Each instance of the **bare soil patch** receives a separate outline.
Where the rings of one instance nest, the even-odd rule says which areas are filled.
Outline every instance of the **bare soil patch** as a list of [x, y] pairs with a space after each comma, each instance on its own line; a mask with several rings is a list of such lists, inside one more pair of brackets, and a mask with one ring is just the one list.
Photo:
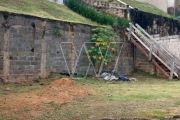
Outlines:
[[62, 78], [64, 79], [59, 79], [54, 81], [50, 84], [42, 89], [41, 89], [37, 91], [28, 93], [20, 94], [14, 94], [6, 95], [0, 98], [0, 115], [4, 115], [7, 116], [20, 111], [22, 112], [23, 111], [24, 112], [24, 116], [37, 116], [41, 115], [41, 111], [50, 107], [50, 103], [55, 102], [53, 103], [62, 104], [72, 101], [75, 98], [82, 98], [91, 94], [93, 94], [75, 83], [75, 81], [74, 81], [69, 78]]

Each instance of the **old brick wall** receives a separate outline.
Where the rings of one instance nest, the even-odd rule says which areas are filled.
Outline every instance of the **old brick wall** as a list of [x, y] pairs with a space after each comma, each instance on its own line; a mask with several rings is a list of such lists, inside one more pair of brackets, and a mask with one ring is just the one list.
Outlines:
[[147, 31], [150, 35], [158, 34], [161, 36], [176, 35], [180, 35], [180, 30], [178, 29], [180, 26], [180, 25], [179, 21], [171, 18], [169, 18], [154, 14], [141, 11], [140, 11], [137, 9], [131, 9], [129, 6], [119, 2], [117, 5], [117, 3], [100, 1], [96, 0], [78, 0], [85, 4], [98, 10], [101, 11], [115, 15], [119, 17], [123, 17], [129, 19], [132, 23], [136, 23], [138, 24]]
[[[9, 13], [2, 12], [0, 15], [0, 75], [3, 79], [11, 81], [35, 79], [41, 77], [47, 77], [51, 72], [62, 73], [68, 73], [65, 61], [66, 60], [71, 73], [73, 68], [75, 65], [75, 60], [77, 59], [74, 48], [75, 47], [78, 54], [82, 45], [85, 41], [89, 41], [91, 36], [91, 26], [80, 24], [76, 24], [60, 21], [39, 18], [30, 16], [20, 15]], [[130, 74], [133, 68], [132, 59], [132, 54], [131, 43], [128, 43], [122, 38], [119, 40], [125, 43], [124, 49], [121, 54], [118, 64], [117, 68], [120, 73], [125, 74]], [[86, 71], [89, 63], [85, 54], [85, 50], [83, 50], [78, 63], [76, 72], [83, 75]], [[54, 34], [55, 26], [59, 29], [61, 34], [58, 36]], [[62, 43], [64, 42], [70, 42], [74, 43], [74, 46], [70, 43]], [[109, 67], [108, 71], [111, 71], [113, 68]], [[60, 48], [60, 44], [62, 45], [62, 49]], [[62, 56], [64, 52], [64, 57]], [[92, 72], [92, 69], [89, 70]]]
[[148, 73], [152, 75], [154, 75], [166, 78], [166, 77], [157, 67], [153, 65], [151, 61], [148, 61], [148, 58], [137, 49], [136, 48], [135, 55], [136, 53], [135, 62], [135, 67], [136, 69], [141, 70]]
[[3, 42], [5, 30], [4, 29], [0, 27], [0, 76], [3, 76], [3, 54], [4, 42]]
[[156, 69], [154, 65], [149, 61], [148, 62], [148, 58], [137, 49], [135, 49], [135, 55], [136, 53], [135, 61], [135, 65], [136, 69], [138, 69], [151, 74], [153, 75], [156, 74]]
[[115, 15], [119, 17], [128, 17], [128, 7], [130, 6], [127, 6], [119, 2], [118, 4], [116, 3], [111, 2], [107, 2], [96, 0], [78, 0], [89, 6], [101, 11]]
[[[127, 10], [128, 6], [121, 3], [118, 4], [109, 2], [105, 2], [94, 0], [78, 0], [89, 6], [101, 11], [105, 12], [121, 17], [125, 17], [131, 20], [131, 22], [135, 24], [136, 23], [138, 24], [148, 32], [149, 34], [154, 36], [155, 35], [160, 36], [161, 38], [165, 37], [165, 38], [170, 35], [174, 35], [178, 37], [179, 39], [180, 32], [179, 28], [180, 26], [180, 22], [174, 19], [165, 17], [158, 15], [141, 11], [140, 11], [137, 9], [128, 9]], [[160, 74], [160, 73], [152, 64], [148, 62], [147, 58], [137, 50], [134, 50], [135, 52], [131, 54], [137, 53], [136, 59], [135, 63], [134, 63], [137, 69], [140, 69], [144, 71], [148, 72], [152, 74]], [[178, 54], [179, 49], [177, 45], [176, 47], [174, 47], [174, 50], [168, 50], [173, 54], [179, 57], [179, 52]], [[166, 45], [163, 47], [171, 48], [173, 48], [169, 46], [174, 46], [172, 43], [162, 43], [161, 41], [162, 46], [164, 44]], [[124, 61], [122, 64], [126, 64]]]
[[[91, 31], [91, 27], [86, 25], [76, 24], [73, 25], [69, 23], [59, 22], [49, 22], [51, 21], [47, 22], [47, 26], [46, 29], [47, 31], [45, 35], [46, 47], [46, 57], [47, 61], [46, 62], [46, 66], [47, 72], [68, 72], [67, 69], [65, 65], [65, 60], [66, 59], [68, 66], [70, 70], [72, 69], [75, 63], [76, 57], [74, 49], [76, 49], [76, 53], [79, 54], [80, 50], [80, 49], [85, 41], [89, 41], [90, 39]], [[61, 30], [61, 34], [59, 37], [54, 35], [54, 26], [58, 26]], [[60, 44], [62, 44], [62, 49], [60, 48]], [[65, 56], [65, 58], [65, 59], [63, 58], [63, 52]], [[64, 42], [72, 42], [70, 43], [62, 43]], [[74, 47], [73, 45], [74, 43]], [[71, 70], [70, 72], [72, 72]], [[82, 63], [83, 65], [83, 62]]]
[[180, 60], [180, 51], [179, 53], [180, 49], [180, 40], [179, 36], [175, 35], [177, 36], [173, 36], [161, 37], [155, 37], [155, 40], [158, 41], [156, 42], [160, 44], [173, 55], [175, 55], [173, 56]]

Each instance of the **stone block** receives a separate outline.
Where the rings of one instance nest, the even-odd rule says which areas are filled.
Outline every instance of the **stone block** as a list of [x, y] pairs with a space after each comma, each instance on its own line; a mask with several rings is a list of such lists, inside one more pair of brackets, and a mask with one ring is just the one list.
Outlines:
[[24, 69], [27, 70], [34, 70], [34, 65], [26, 65]]
[[26, 60], [30, 61], [29, 60], [31, 61], [34, 60], [34, 56], [27, 56], [26, 59]]
[[39, 57], [34, 57], [35, 62], [36, 61], [40, 61], [41, 59], [40, 55]]
[[0, 64], [0, 70], [3, 70], [3, 66], [4, 65]]
[[17, 61], [13, 61], [13, 65], [31, 65], [30, 61], [23, 61], [19, 60]]
[[41, 64], [37, 61], [31, 61], [31, 65], [39, 65]]

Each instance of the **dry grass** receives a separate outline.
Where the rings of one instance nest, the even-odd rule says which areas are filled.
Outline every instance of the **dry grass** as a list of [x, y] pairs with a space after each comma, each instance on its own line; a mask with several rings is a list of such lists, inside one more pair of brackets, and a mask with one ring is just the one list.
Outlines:
[[80, 23], [92, 25], [98, 25], [97, 23], [93, 22], [92, 21], [81, 16], [72, 11], [65, 6], [63, 5], [59, 5], [52, 2], [50, 2], [46, 0], [0, 0], [0, 11], [5, 11], [19, 14], [23, 14], [27, 15], [36, 16], [38, 17], [51, 19], [65, 21], [76, 23]]
[[[138, 78], [139, 81], [137, 83], [133, 83], [110, 81], [112, 82], [98, 81], [100, 80], [90, 78], [81, 80], [76, 80], [76, 83], [81, 86], [92, 91], [95, 94], [82, 99], [75, 99], [69, 103], [62, 105], [52, 101], [50, 109], [45, 109], [41, 111], [42, 115], [38, 116], [29, 116], [31, 117], [23, 116], [25, 112], [31, 112], [31, 109], [24, 109], [24, 111], [20, 111], [17, 113], [9, 115], [9, 117], [5, 116], [1, 116], [0, 119], [4, 120], [14, 118], [18, 119], [19, 117], [23, 119], [43, 120], [47, 120], [51, 119], [54, 120], [58, 119], [65, 120], [99, 120], [103, 118], [141, 118], [160, 119], [167, 118], [171, 117], [180, 113], [180, 94], [179, 96], [180, 88], [180, 81], [168, 81], [165, 79], [159, 78], [142, 73], [139, 73], [132, 76]], [[31, 86], [27, 85], [25, 91], [17, 92], [21, 89], [25, 87], [21, 86], [15, 89], [12, 87], [15, 85], [0, 85], [1, 96], [4, 97], [3, 93], [11, 95], [12, 94], [19, 94], [28, 92], [29, 87], [29, 91], [33, 91], [37, 89], [42, 89], [41, 83], [36, 83]], [[63, 77], [58, 75], [55, 75], [49, 79], [43, 80], [45, 86], [51, 81], [52, 81], [54, 77]], [[8, 93], [4, 91], [7, 87], [11, 87]]]

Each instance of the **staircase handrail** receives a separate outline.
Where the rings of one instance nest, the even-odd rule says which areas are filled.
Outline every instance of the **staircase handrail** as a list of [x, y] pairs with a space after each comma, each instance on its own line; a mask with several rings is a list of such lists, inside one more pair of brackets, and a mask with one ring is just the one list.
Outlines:
[[[175, 60], [173, 61], [177, 64], [175, 65], [180, 65], [180, 60], [178, 59], [171, 53], [166, 49], [157, 43], [157, 41], [150, 35], [140, 26], [137, 24], [136, 23], [137, 28], [141, 30], [144, 34], [150, 38], [150, 40], [152, 40], [155, 44], [156, 42], [156, 45], [164, 51], [170, 56]], [[179, 66], [178, 66], [177, 67], [179, 70], [180, 68]]]
[[[124, 4], [126, 7], [127, 5], [129, 4], [127, 4], [124, 2], [120, 0], [116, 0], [122, 4]], [[130, 8], [133, 9], [135, 9], [133, 7], [129, 5], [129, 9]]]
[[[136, 25], [136, 26], [131, 23], [130, 22], [129, 34], [128, 38], [130, 38], [129, 36], [132, 34], [136, 39], [136, 41], [137, 39], [149, 53], [149, 60], [151, 60], [152, 55], [156, 57], [160, 62], [170, 70], [170, 79], [172, 79], [173, 74], [177, 76], [178, 78], [180, 74], [180, 67], [179, 69], [180, 62], [177, 58], [172, 55], [169, 51], [165, 49], [155, 41], [153, 37], [149, 35], [146, 31], [137, 24]], [[137, 36], [143, 37], [143, 39], [142, 40]], [[162, 54], [159, 54], [160, 53]]]
[[[145, 49], [149, 52], [150, 52], [150, 48], [145, 44], [144, 43], [134, 32], [130, 33], [142, 44], [140, 45], [144, 45], [142, 46], [146, 48]], [[172, 68], [167, 64], [165, 63], [160, 57], [155, 54], [157, 53], [152, 52], [153, 55], [162, 63], [169, 69]], [[132, 23], [132, 28], [138, 31], [140, 31], [135, 27]], [[148, 40], [147, 42], [149, 42], [151, 44]], [[129, 29], [128, 30], [129, 32]]]

